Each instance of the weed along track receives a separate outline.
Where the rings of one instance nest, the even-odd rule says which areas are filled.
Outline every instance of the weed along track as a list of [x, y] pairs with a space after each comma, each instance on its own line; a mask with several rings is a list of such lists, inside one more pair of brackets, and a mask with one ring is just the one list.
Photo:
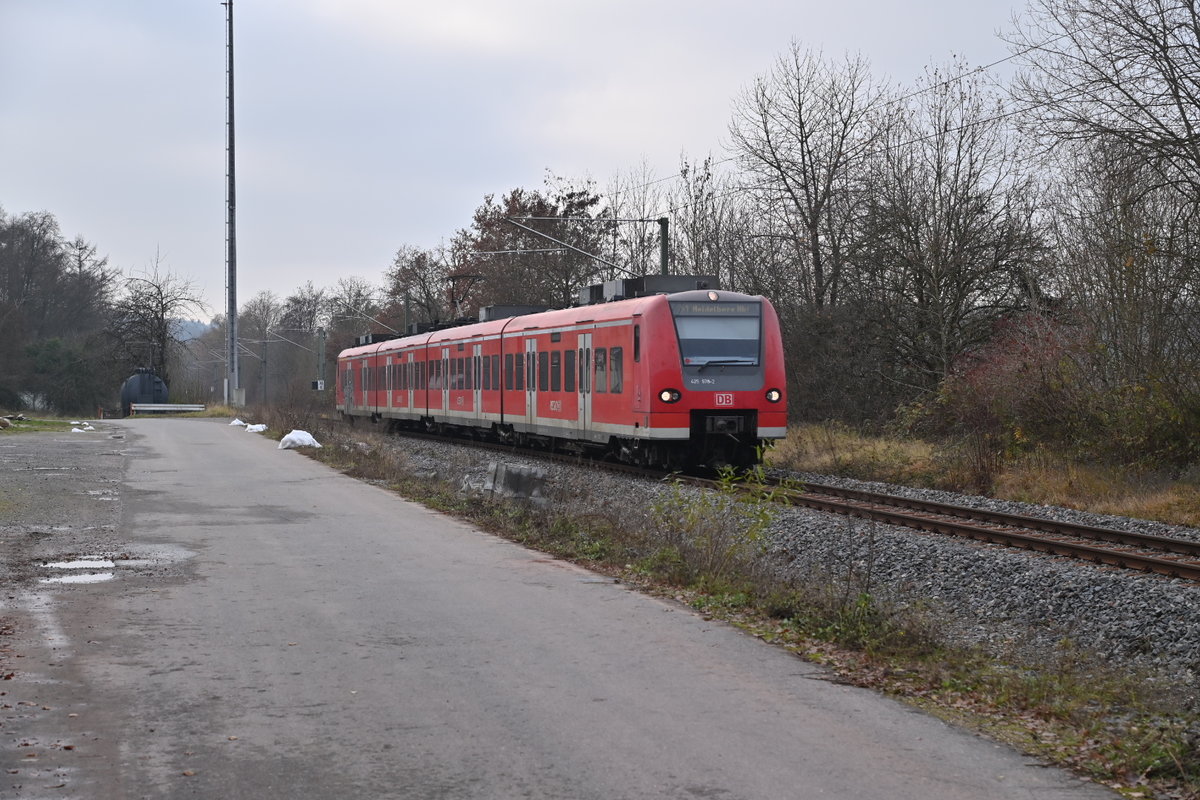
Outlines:
[[[868, 491], [755, 474], [743, 484], [745, 491], [764, 493], [777, 502], [934, 533], [988, 542], [1105, 565], [1200, 582], [1200, 542], [951, 504]], [[471, 447], [574, 465], [585, 464], [594, 468], [658, 480], [671, 478], [699, 487], [717, 487], [722, 481], [570, 455], [472, 440]], [[445, 441], [444, 437], [408, 432], [402, 436], [432, 441]]]
[[1200, 581], [1200, 543], [1186, 540], [973, 508], [866, 491], [806, 483], [802, 489], [790, 488], [785, 480], [765, 479], [774, 499], [794, 505], [932, 532], [1001, 544], [1123, 568]]

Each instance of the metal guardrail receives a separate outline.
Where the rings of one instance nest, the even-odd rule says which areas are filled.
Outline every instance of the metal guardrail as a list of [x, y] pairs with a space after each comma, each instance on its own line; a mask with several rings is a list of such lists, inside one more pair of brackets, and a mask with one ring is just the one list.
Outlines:
[[174, 413], [199, 412], [207, 410], [205, 404], [154, 403], [133, 403], [130, 407], [130, 412], [133, 416], [139, 413]]

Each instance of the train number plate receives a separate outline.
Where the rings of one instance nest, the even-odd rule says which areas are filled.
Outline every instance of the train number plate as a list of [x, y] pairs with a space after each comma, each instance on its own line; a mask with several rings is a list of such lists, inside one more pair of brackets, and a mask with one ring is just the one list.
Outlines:
[[716, 393], [714, 400], [716, 406], [734, 406], [734, 393]]

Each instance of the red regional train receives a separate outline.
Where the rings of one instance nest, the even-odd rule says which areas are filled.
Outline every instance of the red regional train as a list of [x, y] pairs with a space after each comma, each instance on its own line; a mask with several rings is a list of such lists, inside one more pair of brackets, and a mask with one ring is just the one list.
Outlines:
[[580, 297], [600, 302], [563, 309], [513, 315], [499, 306], [483, 310], [479, 322], [362, 344], [339, 353], [335, 404], [345, 418], [434, 431], [460, 430], [519, 444], [613, 456], [622, 461], [677, 469], [702, 465], [748, 466], [758, 462], [763, 443], [786, 435], [786, 403], [782, 345], [777, 314], [766, 298], [713, 289], [715, 278], [649, 276], [585, 288]]

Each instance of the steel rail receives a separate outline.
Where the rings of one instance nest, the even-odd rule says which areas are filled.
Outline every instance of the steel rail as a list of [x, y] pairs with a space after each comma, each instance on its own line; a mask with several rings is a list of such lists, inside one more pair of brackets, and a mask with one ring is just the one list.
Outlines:
[[1145, 548], [1200, 558], [1200, 542], [1157, 535], [1133, 532], [1037, 517], [975, 508], [959, 505], [806, 482], [803, 487], [808, 492], [909, 509], [921, 512], [946, 515], [1013, 527]]
[[[809, 491], [784, 490], [777, 494], [777, 500], [818, 510], [869, 519], [884, 523], [1005, 545], [1102, 564], [1192, 580], [1200, 581], [1200, 561], [1181, 560], [1084, 543], [1078, 540], [1096, 541], [1074, 533], [1069, 524], [1064, 523], [1055, 530], [1018, 530], [1013, 527], [989, 527], [985, 525], [1006, 525], [997, 521], [955, 519], [945, 511], [907, 509], [881, 502], [875, 503], [865, 498], [840, 498]], [[1127, 542], [1113, 542], [1128, 547], [1138, 546], [1152, 547], [1143, 541], [1137, 545]], [[1065, 541], [1051, 536], [1074, 536], [1078, 541]], [[1176, 544], [1182, 540], [1169, 540]]]

